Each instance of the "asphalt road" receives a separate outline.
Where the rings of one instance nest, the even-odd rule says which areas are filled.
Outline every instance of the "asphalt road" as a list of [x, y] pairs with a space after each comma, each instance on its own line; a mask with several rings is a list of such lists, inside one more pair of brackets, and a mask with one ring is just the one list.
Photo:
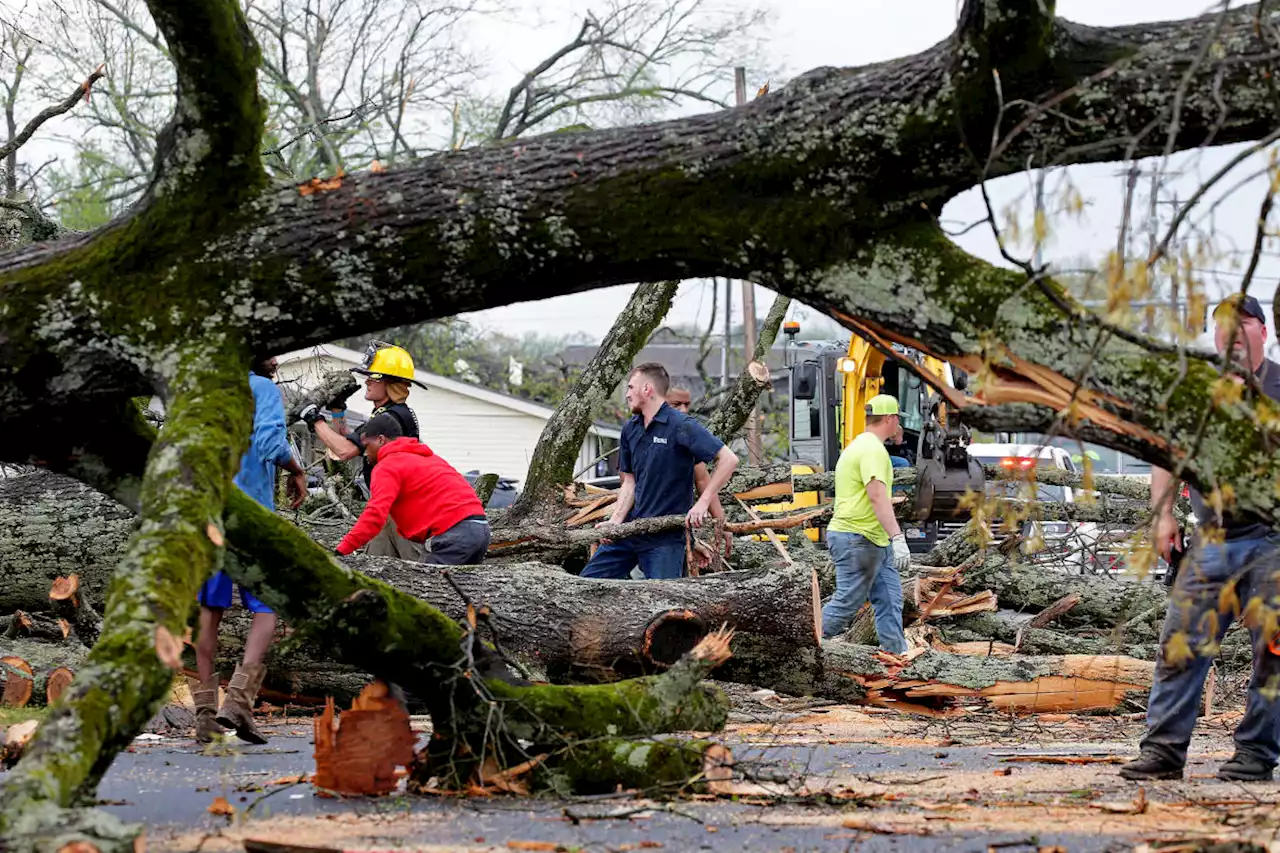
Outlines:
[[[844, 831], [830, 822], [831, 807], [681, 802], [637, 816], [611, 817], [637, 809], [634, 800], [605, 798], [566, 805], [564, 801], [408, 798], [336, 799], [317, 797], [309, 784], [271, 784], [284, 777], [313, 771], [310, 736], [282, 735], [261, 747], [231, 745], [205, 753], [184, 739], [143, 740], [118, 758], [98, 789], [104, 808], [123, 819], [148, 826], [148, 850], [182, 849], [169, 846], [194, 831], [214, 832], [228, 825], [228, 819], [207, 812], [214, 798], [222, 795], [242, 816], [269, 828], [274, 820], [289, 815], [363, 815], [374, 823], [391, 815], [411, 815], [423, 825], [422, 840], [437, 845], [492, 845], [502, 849], [512, 840], [551, 842], [573, 848], [605, 850], [639, 849], [643, 842], [670, 850], [892, 850], [985, 851], [994, 843], [1012, 851], [1057, 845], [1075, 853], [1116, 849], [1115, 838], [1065, 833], [935, 833], [925, 836]], [[875, 781], [877, 774], [914, 773], [926, 782], [956, 770], [996, 772], [1002, 763], [988, 747], [889, 747], [872, 743], [832, 746], [739, 747], [738, 755], [762, 773], [813, 774], [856, 771], [857, 777]]]

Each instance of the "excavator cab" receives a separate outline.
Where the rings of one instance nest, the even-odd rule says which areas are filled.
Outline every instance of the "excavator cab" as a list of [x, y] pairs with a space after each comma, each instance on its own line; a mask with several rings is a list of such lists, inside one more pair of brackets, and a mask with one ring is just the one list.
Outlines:
[[[895, 346], [892, 359], [856, 335], [848, 342], [794, 342], [798, 325], [783, 328], [788, 337], [787, 362], [791, 380], [790, 446], [794, 472], [833, 470], [843, 448], [865, 429], [865, 403], [880, 392], [898, 397], [903, 435], [902, 444], [888, 446], [891, 455], [918, 469], [914, 513], [917, 524], [903, 525], [913, 551], [929, 551], [936, 539], [938, 518], [959, 517], [961, 499], [967, 490], [983, 491], [982, 467], [968, 456], [969, 435], [966, 428], [949, 425], [942, 396], [921, 378], [917, 371], [930, 373], [948, 386], [963, 389], [966, 377], [954, 375], [951, 365], [914, 350]], [[802, 498], [811, 506], [810, 496], [796, 494], [796, 506]]]

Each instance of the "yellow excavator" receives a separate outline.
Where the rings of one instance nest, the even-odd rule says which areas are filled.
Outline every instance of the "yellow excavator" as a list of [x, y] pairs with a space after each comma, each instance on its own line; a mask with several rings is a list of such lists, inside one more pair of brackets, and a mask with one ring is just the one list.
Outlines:
[[[865, 430], [865, 405], [871, 397], [883, 393], [898, 397], [903, 435], [903, 443], [889, 446], [890, 454], [917, 468], [914, 522], [903, 525], [913, 552], [926, 552], [935, 544], [939, 518], [961, 518], [960, 501], [967, 490], [983, 491], [984, 485], [982, 466], [968, 455], [969, 430], [949, 422], [944, 398], [920, 377], [922, 372], [935, 377], [938, 383], [963, 391], [968, 378], [948, 363], [913, 349], [894, 345], [892, 359], [856, 334], [848, 341], [796, 341], [800, 324], [791, 321], [784, 325], [786, 362], [790, 377], [790, 453], [793, 475], [833, 470], [843, 448]], [[814, 492], [796, 493], [789, 507], [815, 506], [824, 498]], [[816, 540], [822, 532], [812, 528], [805, 533]]]

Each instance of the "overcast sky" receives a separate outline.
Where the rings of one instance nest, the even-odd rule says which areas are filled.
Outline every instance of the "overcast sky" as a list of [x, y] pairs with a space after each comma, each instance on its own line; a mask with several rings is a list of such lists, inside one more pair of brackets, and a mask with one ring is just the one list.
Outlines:
[[[902, 56], [928, 48], [951, 33], [958, 3], [948, 0], [773, 0], [774, 23], [767, 38], [770, 60], [791, 76], [820, 65], [858, 65]], [[577, 0], [540, 0], [501, 23], [491, 23], [475, 33], [495, 60], [494, 89], [507, 87], [515, 77], [559, 45], [574, 27], [573, 20], [591, 5]], [[582, 331], [598, 339], [627, 300], [631, 287], [618, 287], [589, 293], [515, 305], [469, 315], [486, 327], [513, 333], [565, 334]], [[1115, 241], [1121, 207], [1123, 180], [1118, 163], [1071, 168], [1070, 178], [1086, 198], [1086, 218], [1078, 224], [1060, 223], [1045, 253], [1046, 260], [1064, 264], [1080, 257], [1102, 258]], [[1090, 25], [1115, 25], [1195, 16], [1216, 7], [1203, 0], [1057, 0], [1058, 15]], [[1266, 185], [1256, 181], [1241, 188], [1214, 211], [1213, 226], [1226, 245], [1233, 243], [1245, 251], [1252, 244], [1254, 219]], [[1190, 196], [1201, 179], [1217, 170], [1236, 149], [1224, 148], [1177, 157], [1168, 167], [1183, 174], [1167, 185], [1164, 198]], [[707, 282], [691, 281], [682, 286], [667, 322], [704, 324], [712, 302]], [[943, 218], [960, 223], [972, 222], [983, 214], [977, 193], [967, 193], [949, 204]], [[1028, 192], [1027, 177], [1013, 177], [992, 183], [991, 188], [997, 211]], [[999, 257], [989, 229], [981, 228], [958, 240], [966, 248], [995, 262]], [[1237, 287], [1240, 277], [1226, 260], [1211, 265], [1219, 272], [1207, 283], [1224, 291]], [[1276, 264], [1268, 258], [1252, 292], [1269, 300], [1276, 280]], [[758, 287], [759, 313], [764, 312], [772, 295]], [[1265, 163], [1258, 159], [1241, 167], [1241, 176]], [[764, 83], [749, 71], [749, 92]], [[1171, 205], [1158, 206], [1166, 221]], [[740, 308], [739, 287], [734, 287], [734, 301]]]

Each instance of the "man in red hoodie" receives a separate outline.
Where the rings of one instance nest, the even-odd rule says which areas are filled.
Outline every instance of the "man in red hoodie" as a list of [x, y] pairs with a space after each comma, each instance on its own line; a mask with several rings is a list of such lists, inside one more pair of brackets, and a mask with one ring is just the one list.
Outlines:
[[403, 437], [402, 427], [394, 417], [384, 413], [371, 418], [360, 433], [364, 452], [373, 464], [371, 482], [371, 497], [356, 524], [335, 549], [339, 555], [347, 555], [366, 544], [381, 531], [389, 513], [400, 534], [411, 541], [422, 543], [431, 538], [430, 548], [422, 562], [445, 565], [474, 565], [483, 561], [490, 542], [490, 529], [481, 502], [466, 479], [427, 446], [414, 438]]

